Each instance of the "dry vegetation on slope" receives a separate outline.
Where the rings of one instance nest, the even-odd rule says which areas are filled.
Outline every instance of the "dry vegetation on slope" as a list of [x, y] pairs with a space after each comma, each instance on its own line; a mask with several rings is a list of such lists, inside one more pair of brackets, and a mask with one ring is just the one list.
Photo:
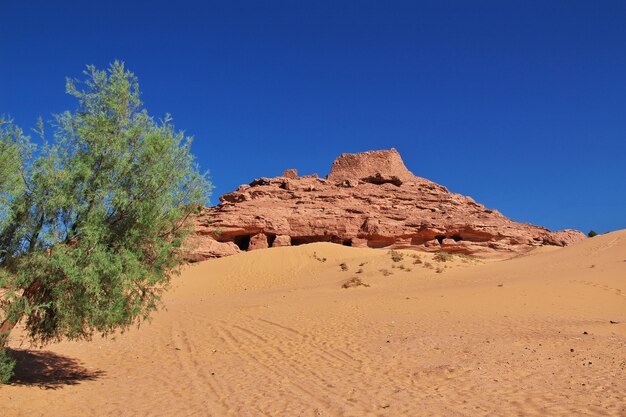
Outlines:
[[[267, 416], [534, 415], [625, 415], [626, 369], [626, 231], [599, 236], [565, 248], [551, 248], [506, 261], [481, 263], [462, 257], [435, 259], [435, 255], [345, 247], [326, 243], [262, 250], [190, 265], [166, 298], [167, 309], [156, 314], [152, 323], [111, 340], [97, 340], [91, 343], [61, 343], [30, 352], [15, 339], [12, 347], [25, 358], [15, 385], [0, 388], [0, 408], [5, 416], [65, 415], [156, 416], [166, 415]], [[367, 285], [342, 285], [354, 278]]]

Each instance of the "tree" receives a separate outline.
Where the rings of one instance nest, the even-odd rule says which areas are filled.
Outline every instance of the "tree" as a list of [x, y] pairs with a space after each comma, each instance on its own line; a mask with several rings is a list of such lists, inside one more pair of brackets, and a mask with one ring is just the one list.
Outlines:
[[590, 230], [587, 235], [589, 237], [594, 237], [598, 235], [598, 233], [596, 231], [592, 230]]
[[106, 335], [145, 320], [160, 304], [161, 296], [183, 261], [182, 245], [190, 228], [189, 216], [206, 202], [211, 186], [205, 174], [201, 174], [190, 151], [191, 139], [175, 129], [169, 116], [158, 123], [143, 109], [136, 77], [119, 62], [115, 62], [105, 71], [88, 65], [84, 82], [67, 79], [66, 91], [78, 100], [78, 110], [55, 116], [54, 139], [50, 144], [45, 139], [42, 122], [39, 126], [43, 144], [37, 147], [13, 123], [3, 121], [0, 126], [0, 379], [7, 380], [11, 373], [12, 362], [4, 350], [11, 330], [22, 319], [32, 342], [43, 344], [64, 338], [76, 340], [89, 339], [95, 334]]

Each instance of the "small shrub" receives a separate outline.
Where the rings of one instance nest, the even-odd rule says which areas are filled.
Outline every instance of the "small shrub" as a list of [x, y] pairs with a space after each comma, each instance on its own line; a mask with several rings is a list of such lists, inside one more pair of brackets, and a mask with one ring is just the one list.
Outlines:
[[590, 230], [587, 235], [589, 237], [593, 237], [598, 235], [598, 233], [596, 231], [592, 230]]
[[368, 287], [371, 286], [363, 282], [360, 278], [357, 277], [353, 277], [348, 280], [342, 284], [342, 288], [346, 289], [348, 288], [352, 288], [360, 286]]
[[423, 264], [424, 268], [432, 269], [433, 267], [433, 265], [429, 262], [427, 262]]
[[393, 274], [394, 273], [386, 269], [382, 269], [378, 271], [384, 275], [382, 276], [388, 276]]
[[435, 271], [436, 273], [440, 273], [444, 272], [444, 269], [440, 267], [437, 267]]
[[361, 267], [367, 264], [369, 262], [363, 262], [358, 265]]
[[390, 250], [389, 253], [393, 262], [399, 262], [403, 260], [404, 256], [404, 254], [394, 250]]
[[413, 270], [410, 268], [405, 268], [406, 273], [407, 272], [411, 272]]
[[444, 252], [437, 252], [432, 259], [438, 262], [446, 262], [452, 260], [452, 254]]
[[342, 263], [341, 262], [340, 267], [342, 271], [347, 271], [348, 269], [348, 265], [346, 263]]
[[405, 269], [405, 266], [403, 264], [399, 264], [401, 265], [398, 265], [398, 269], [403, 270]]
[[358, 274], [360, 274], [364, 272], [365, 271], [361, 268], [360, 268], [355, 272]]
[[469, 255], [465, 254], [459, 254], [455, 255], [457, 256], [465, 263], [473, 262], [477, 260], [476, 259]]
[[423, 262], [420, 258], [416, 258], [413, 262], [414, 265], [422, 264]]

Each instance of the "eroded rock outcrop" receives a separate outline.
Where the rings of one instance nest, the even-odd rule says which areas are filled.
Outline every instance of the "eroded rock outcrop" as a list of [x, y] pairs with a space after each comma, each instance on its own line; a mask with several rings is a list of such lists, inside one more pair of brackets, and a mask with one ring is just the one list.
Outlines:
[[367, 246], [375, 248], [406, 248], [432, 252], [439, 251], [468, 254], [480, 257], [509, 257], [540, 245], [564, 246], [585, 238], [583, 233], [573, 230], [554, 232], [542, 227], [512, 221], [498, 212], [475, 202], [472, 198], [449, 192], [445, 187], [414, 175], [405, 166], [398, 152], [393, 149], [355, 154], [343, 154], [334, 162], [327, 178], [320, 178], [315, 175], [299, 177], [296, 170], [287, 170], [281, 177], [257, 179], [220, 198], [221, 204], [205, 209], [196, 220], [196, 243], [200, 250], [193, 250], [193, 259], [203, 259], [229, 255], [240, 251], [324, 241], [353, 246]]

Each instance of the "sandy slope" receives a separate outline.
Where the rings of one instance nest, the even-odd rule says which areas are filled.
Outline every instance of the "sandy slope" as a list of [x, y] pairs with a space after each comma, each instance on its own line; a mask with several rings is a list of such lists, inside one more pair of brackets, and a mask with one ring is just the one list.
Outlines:
[[[508, 261], [485, 264], [468, 263], [459, 258], [447, 263], [430, 262], [435, 266], [448, 266], [442, 274], [416, 263], [408, 251], [401, 262], [393, 262], [387, 252], [322, 244], [258, 251], [190, 266], [166, 298], [167, 310], [156, 314], [152, 323], [111, 340], [51, 345], [44, 352], [17, 350], [31, 370], [22, 370], [17, 385], [0, 388], [0, 416], [74, 416], [97, 415], [122, 416], [427, 416], [626, 415], [626, 230], [593, 238], [572, 247], [543, 251]], [[359, 277], [371, 287], [340, 288], [349, 277]], [[348, 264], [348, 272], [340, 269], [341, 262]], [[381, 268], [393, 273], [384, 277]], [[13, 345], [18, 350], [19, 340], [14, 338]], [[421, 255], [428, 262], [431, 255]]]

